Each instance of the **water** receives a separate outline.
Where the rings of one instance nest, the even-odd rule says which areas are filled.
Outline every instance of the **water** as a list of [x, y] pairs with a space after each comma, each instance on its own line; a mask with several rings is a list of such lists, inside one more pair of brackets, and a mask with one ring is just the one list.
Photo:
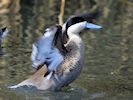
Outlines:
[[[0, 27], [7, 26], [11, 30], [3, 45], [3, 50], [4, 54], [0, 56], [0, 100], [76, 100], [74, 99], [81, 100], [132, 100], [133, 96], [133, 44], [133, 28], [132, 30], [133, 22], [133, 13], [132, 6], [133, 2], [130, 0], [124, 1], [126, 0], [103, 0], [103, 2], [91, 0], [80, 0], [78, 3], [77, 0], [69, 1], [66, 2], [65, 19], [69, 16], [75, 13], [93, 10], [95, 8], [100, 7], [102, 14], [96, 22], [97, 24], [101, 24], [104, 28], [100, 31], [96, 30], [84, 31], [82, 37], [85, 43], [86, 53], [85, 65], [81, 74], [76, 81], [73, 82], [70, 87], [66, 87], [60, 91], [53, 92], [45, 91], [38, 91], [32, 87], [28, 88], [21, 88], [18, 90], [11, 90], [7, 88], [9, 85], [16, 84], [27, 78], [32, 75], [33, 71], [31, 67], [31, 61], [30, 59], [32, 44], [39, 36], [41, 36], [45, 28], [56, 23], [58, 23], [59, 7], [60, 2], [56, 0], [13, 0], [11, 3], [10, 0], [4, 0], [0, 2]], [[72, 5], [75, 4], [75, 6]]]

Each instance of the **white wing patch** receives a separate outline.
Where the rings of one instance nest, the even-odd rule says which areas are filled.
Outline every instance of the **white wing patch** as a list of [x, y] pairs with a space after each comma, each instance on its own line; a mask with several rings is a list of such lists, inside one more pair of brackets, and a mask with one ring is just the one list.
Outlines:
[[34, 61], [36, 60], [36, 56], [38, 52], [37, 48], [34, 43], [32, 46], [32, 49], [31, 60]]

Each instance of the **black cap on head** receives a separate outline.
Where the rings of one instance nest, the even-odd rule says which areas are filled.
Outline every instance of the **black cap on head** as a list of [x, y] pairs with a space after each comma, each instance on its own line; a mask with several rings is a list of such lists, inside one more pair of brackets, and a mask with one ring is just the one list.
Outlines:
[[80, 22], [86, 21], [92, 23], [94, 19], [96, 19], [99, 15], [99, 11], [95, 11], [97, 12], [89, 13], [84, 13], [75, 15], [70, 17], [66, 22], [66, 30], [67, 30], [69, 26], [70, 28], [70, 26]]
[[75, 24], [81, 22], [85, 21], [85, 19], [81, 17], [72, 17], [69, 19], [68, 20], [66, 24], [66, 28], [67, 30], [70, 26]]

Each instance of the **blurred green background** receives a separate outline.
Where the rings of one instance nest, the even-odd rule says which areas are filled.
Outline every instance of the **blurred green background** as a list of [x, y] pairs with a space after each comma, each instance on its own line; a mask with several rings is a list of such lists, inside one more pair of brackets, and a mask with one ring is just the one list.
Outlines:
[[38, 37], [42, 35], [45, 29], [50, 26], [58, 23], [58, 17], [60, 10], [61, 0], [0, 0], [0, 27], [7, 26], [10, 32], [3, 44], [3, 50], [4, 54], [0, 56], [0, 100], [76, 100], [132, 100], [133, 96], [133, 1], [131, 0], [66, 0], [65, 4], [64, 21], [70, 16], [78, 13], [89, 12], [94, 10], [98, 8], [101, 14], [96, 22], [98, 24], [103, 26], [103, 30], [94, 30], [84, 31], [82, 37], [85, 43], [85, 50], [86, 54], [85, 65], [81, 74], [76, 81], [73, 82], [71, 87], [58, 92], [32, 91], [24, 90], [16, 91], [10, 90], [6, 87], [12, 84], [16, 84], [20, 82], [33, 74], [30, 57], [32, 48], [32, 44]]

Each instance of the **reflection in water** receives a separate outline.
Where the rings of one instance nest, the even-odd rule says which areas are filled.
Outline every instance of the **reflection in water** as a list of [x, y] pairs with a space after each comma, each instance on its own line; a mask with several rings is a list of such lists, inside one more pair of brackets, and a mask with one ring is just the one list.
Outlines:
[[[132, 17], [133, 11], [132, 7], [133, 3], [131, 0], [108, 0], [103, 0], [103, 2], [96, 0], [80, 0], [78, 3], [77, 0], [66, 1], [65, 16], [65, 20], [71, 15], [80, 12], [84, 12], [91, 11], [99, 7], [102, 14], [97, 22], [101, 23], [104, 28], [100, 31], [91, 31], [91, 29], [89, 33], [82, 35], [85, 42], [86, 52], [86, 62], [81, 75], [74, 84], [78, 84], [78, 86], [84, 87], [80, 89], [76, 87], [70, 89], [57, 92], [52, 92], [36, 91], [35, 94], [33, 90], [32, 92], [26, 91], [22, 92], [14, 91], [7, 89], [6, 86], [13, 83], [17, 83], [27, 78], [32, 73], [30, 56], [31, 54], [31, 45], [38, 37], [42, 35], [45, 28], [56, 23], [58, 23], [59, 7], [60, 2], [56, 0], [0, 0], [0, 27], [7, 26], [11, 31], [8, 36], [3, 45], [5, 53], [3, 56], [0, 56], [0, 99], [9, 100], [9, 99], [18, 100], [35, 100], [41, 100], [39, 99], [48, 100], [64, 100], [68, 99], [71, 100], [75, 99], [79, 100], [81, 99], [86, 100], [90, 99], [91, 100], [97, 99], [106, 100], [131, 100], [133, 97], [132, 93], [133, 89], [132, 85], [133, 83], [133, 69], [132, 65], [133, 59], [133, 45], [132, 47], [133, 39], [133, 28], [132, 30], [133, 22]], [[87, 91], [83, 91], [85, 87]]]
[[[46, 91], [38, 91], [34, 88], [32, 87], [27, 88], [26, 86], [22, 88], [21, 86], [19, 89], [12, 91], [14, 90], [8, 90], [4, 88], [6, 90], [6, 94], [8, 95], [4, 96], [5, 95], [5, 91], [4, 90], [1, 94], [4, 100], [11, 100], [9, 99], [13, 100], [11, 99], [16, 100], [74, 100], [72, 99], [80, 100], [84, 98], [92, 98], [96, 98], [96, 96], [95, 97], [92, 95], [97, 95], [98, 94], [94, 94], [88, 95], [86, 90], [78, 87], [72, 86], [74, 87], [70, 87], [61, 91], [52, 92]], [[86, 100], [88, 99], [84, 99]]]

